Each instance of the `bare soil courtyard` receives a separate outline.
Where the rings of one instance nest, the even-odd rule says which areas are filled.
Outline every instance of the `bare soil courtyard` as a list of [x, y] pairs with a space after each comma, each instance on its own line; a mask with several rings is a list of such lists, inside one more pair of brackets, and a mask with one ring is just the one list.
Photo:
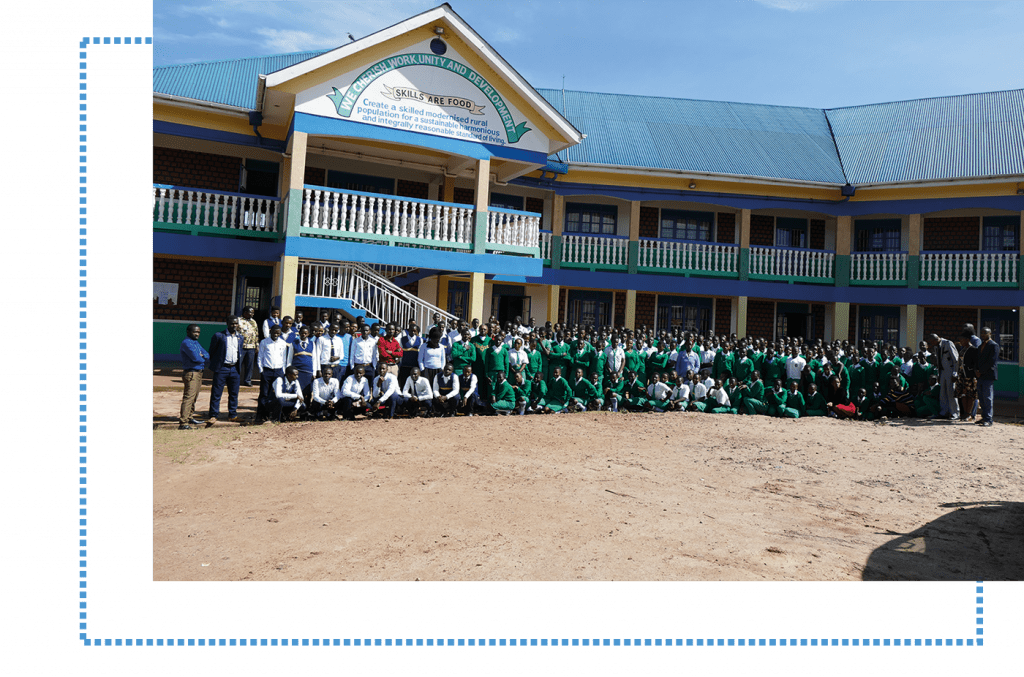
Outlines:
[[[158, 376], [154, 390], [154, 580], [1024, 580], [1024, 426], [1008, 421], [985, 429], [968, 423], [897, 421], [887, 425], [816, 418], [792, 420], [705, 414], [598, 414], [244, 425], [223, 422], [207, 430], [177, 431], [176, 418], [181, 396], [180, 381]], [[251, 418], [257, 388], [243, 388], [240, 411]], [[208, 383], [200, 394], [199, 411], [205, 413], [209, 395]]]

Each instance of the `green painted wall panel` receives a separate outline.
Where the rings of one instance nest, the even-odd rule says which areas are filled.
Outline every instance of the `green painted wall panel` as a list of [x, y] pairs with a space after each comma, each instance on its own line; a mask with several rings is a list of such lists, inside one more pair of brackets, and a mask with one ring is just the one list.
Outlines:
[[[186, 338], [185, 333], [186, 327], [193, 322], [186, 321], [174, 322], [153, 321], [153, 354], [168, 354], [179, 355], [181, 342]], [[225, 329], [225, 323], [211, 323], [197, 322], [201, 329], [200, 342], [203, 347], [208, 350], [213, 334]]]

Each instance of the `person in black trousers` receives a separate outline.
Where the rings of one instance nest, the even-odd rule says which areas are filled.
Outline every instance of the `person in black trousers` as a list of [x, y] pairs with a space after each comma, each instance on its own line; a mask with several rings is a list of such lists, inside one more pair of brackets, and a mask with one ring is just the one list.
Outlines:
[[992, 330], [985, 326], [981, 331], [982, 344], [978, 355], [976, 375], [978, 380], [977, 387], [981, 411], [981, 418], [975, 425], [991, 426], [993, 422], [994, 383], [998, 376], [998, 367], [999, 345], [992, 338]]
[[225, 386], [228, 390], [228, 409], [229, 421], [238, 421], [237, 409], [240, 380], [240, 367], [243, 341], [237, 316], [232, 315], [227, 318], [225, 331], [214, 334], [210, 346], [210, 365], [213, 375], [207, 425], [209, 427], [215, 423], [220, 411], [220, 402]]

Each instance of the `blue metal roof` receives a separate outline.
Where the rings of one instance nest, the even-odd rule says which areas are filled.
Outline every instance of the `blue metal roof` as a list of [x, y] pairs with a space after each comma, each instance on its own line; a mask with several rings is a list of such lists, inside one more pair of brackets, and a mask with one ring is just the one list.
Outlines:
[[255, 110], [258, 79], [258, 75], [271, 73], [325, 53], [330, 50], [312, 51], [228, 60], [203, 62], [154, 68], [153, 73], [154, 92]]
[[1024, 90], [1005, 91], [914, 100], [826, 110], [848, 179], [852, 184], [898, 182], [1024, 174]]
[[569, 91], [560, 90], [540, 89], [540, 93], [576, 127], [588, 135], [583, 142], [558, 154], [566, 161], [772, 178], [825, 182], [842, 184], [846, 181], [824, 112], [820, 109]]

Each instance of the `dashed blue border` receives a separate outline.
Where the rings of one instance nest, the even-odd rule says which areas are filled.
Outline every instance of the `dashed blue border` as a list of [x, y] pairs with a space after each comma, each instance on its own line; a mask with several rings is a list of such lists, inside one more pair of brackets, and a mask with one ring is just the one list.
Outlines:
[[976, 588], [976, 638], [965, 638], [673, 638], [417, 638], [316, 638], [312, 639], [282, 638], [224, 638], [96, 639], [87, 636], [87, 528], [87, 466], [87, 376], [86, 372], [87, 338], [87, 112], [87, 45], [152, 45], [152, 38], [86, 37], [80, 42], [79, 85], [79, 293], [79, 434], [79, 557], [79, 637], [86, 646], [196, 646], [264, 647], [268, 646], [421, 647], [551, 647], [555, 646], [590, 647], [628, 646], [633, 647], [761, 647], [916, 646], [983, 646], [983, 582], [978, 580]]

